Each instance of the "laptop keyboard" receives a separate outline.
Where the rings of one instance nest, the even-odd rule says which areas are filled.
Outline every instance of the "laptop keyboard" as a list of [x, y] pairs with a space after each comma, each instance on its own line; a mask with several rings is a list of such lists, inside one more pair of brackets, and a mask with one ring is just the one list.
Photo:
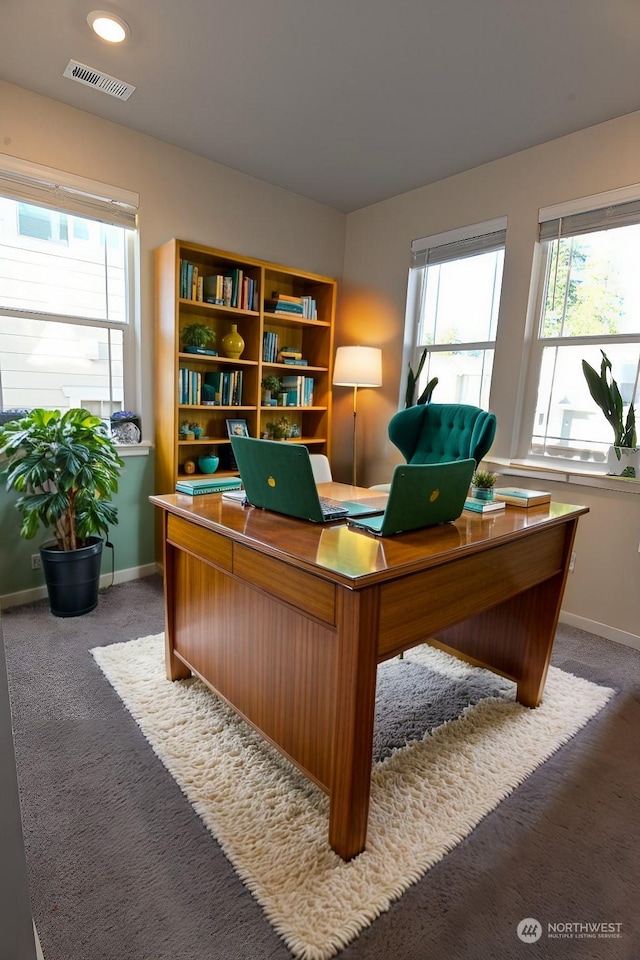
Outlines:
[[335, 519], [339, 519], [347, 516], [349, 512], [347, 508], [343, 506], [339, 501], [330, 498], [319, 496], [322, 513], [325, 520]]

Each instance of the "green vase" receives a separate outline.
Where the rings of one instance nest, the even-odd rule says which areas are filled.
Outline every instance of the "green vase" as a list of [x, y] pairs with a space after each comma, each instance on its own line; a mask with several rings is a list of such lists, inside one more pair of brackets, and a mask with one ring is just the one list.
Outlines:
[[245, 343], [237, 328], [237, 324], [231, 324], [231, 330], [222, 339], [221, 344], [225, 356], [231, 359], [239, 359], [244, 349]]

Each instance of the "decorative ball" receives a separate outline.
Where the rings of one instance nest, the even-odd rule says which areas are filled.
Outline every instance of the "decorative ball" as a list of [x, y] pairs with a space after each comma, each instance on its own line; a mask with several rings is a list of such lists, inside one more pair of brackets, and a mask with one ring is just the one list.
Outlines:
[[184, 464], [184, 472], [187, 474], [194, 474], [196, 467], [195, 461], [191, 460], [187, 460]]
[[219, 457], [212, 455], [204, 455], [198, 458], [198, 465], [201, 471], [206, 474], [211, 474], [215, 473], [219, 465]]

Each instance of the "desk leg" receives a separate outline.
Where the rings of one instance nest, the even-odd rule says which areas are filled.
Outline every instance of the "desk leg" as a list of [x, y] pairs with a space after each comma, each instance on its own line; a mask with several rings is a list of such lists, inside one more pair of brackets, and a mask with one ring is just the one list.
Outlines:
[[477, 615], [471, 617], [454, 627], [435, 632], [437, 641], [453, 652], [461, 653], [473, 662], [495, 669], [517, 682], [517, 702], [534, 709], [541, 702], [554, 642], [568, 570], [568, 566], [577, 524], [575, 520], [565, 524], [565, 536], [559, 572], [538, 584]]
[[[165, 608], [165, 666], [167, 679], [174, 681], [191, 677], [191, 671], [181, 660], [174, 655], [175, 613], [177, 599], [176, 549], [167, 542], [167, 531], [168, 513], [164, 510], [163, 515], [164, 530], [163, 535], [164, 594]], [[188, 598], [184, 598], [182, 602], [187, 602]]]
[[338, 590], [338, 623], [337, 696], [335, 735], [333, 757], [333, 780], [330, 793], [329, 841], [331, 846], [346, 861], [360, 853], [365, 848], [370, 792], [376, 680], [379, 595], [378, 588], [355, 592], [344, 589]]

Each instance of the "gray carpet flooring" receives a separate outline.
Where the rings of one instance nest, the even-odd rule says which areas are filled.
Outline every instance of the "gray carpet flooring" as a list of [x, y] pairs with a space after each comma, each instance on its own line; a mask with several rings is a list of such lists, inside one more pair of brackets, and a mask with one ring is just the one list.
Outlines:
[[[152, 750], [89, 654], [90, 648], [159, 632], [163, 629], [162, 587], [158, 577], [112, 587], [101, 594], [97, 610], [79, 619], [54, 619], [45, 601], [2, 613], [32, 903], [45, 960], [286, 960], [291, 956]], [[344, 960], [506, 960], [538, 957], [565, 960], [637, 960], [640, 956], [640, 827], [640, 653], [578, 630], [560, 626], [552, 662], [562, 669], [615, 688], [616, 694], [598, 716], [542, 766], [400, 900], [339, 955]], [[419, 706], [419, 696], [403, 685], [401, 672], [389, 686], [395, 703], [406, 703], [405, 717], [385, 726], [383, 704], [375, 737], [379, 756], [433, 721], [434, 704]], [[546, 925], [600, 922], [620, 924], [620, 939], [551, 939]], [[538, 918], [544, 933], [536, 944], [521, 943], [515, 932], [520, 919]], [[439, 711], [459, 709], [460, 691]]]

